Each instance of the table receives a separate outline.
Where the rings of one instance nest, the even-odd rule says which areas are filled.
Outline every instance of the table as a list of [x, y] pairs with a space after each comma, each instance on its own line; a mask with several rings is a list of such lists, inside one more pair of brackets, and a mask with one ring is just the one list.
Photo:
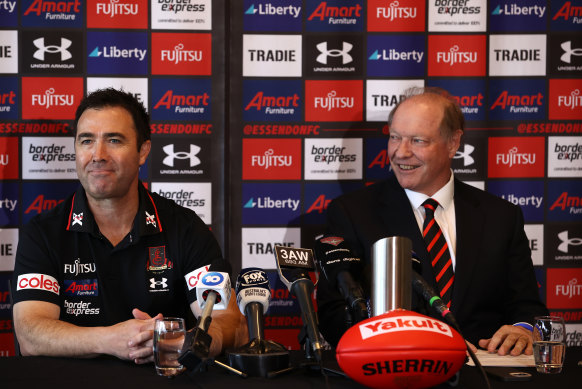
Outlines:
[[[287, 389], [360, 388], [363, 387], [350, 379], [334, 376], [323, 377], [319, 372], [297, 369], [289, 373], [273, 378], [251, 377], [244, 379], [216, 366], [210, 366], [207, 371], [194, 374], [183, 374], [172, 379], [156, 376], [153, 364], [139, 365], [109, 357], [88, 359], [55, 358], [49, 357], [0, 357], [0, 385], [1, 389], [54, 388], [79, 389], [115, 389], [180, 388], [237, 389], [248, 388], [259, 389], [266, 388]], [[582, 358], [582, 347], [569, 347], [566, 353], [566, 362], [562, 374], [548, 375], [536, 373], [534, 368], [519, 369], [533, 374], [532, 380], [525, 382], [506, 382], [490, 379], [492, 389], [522, 389], [548, 388], [552, 389], [580, 387], [582, 380], [582, 366], [576, 365]], [[455, 387], [446, 383], [439, 385], [438, 389], [486, 389], [485, 383], [476, 367], [465, 366], [461, 369], [458, 383]], [[324, 366], [337, 369], [333, 352], [327, 351], [324, 355]], [[304, 361], [304, 353], [291, 351], [291, 360], [294, 365]]]

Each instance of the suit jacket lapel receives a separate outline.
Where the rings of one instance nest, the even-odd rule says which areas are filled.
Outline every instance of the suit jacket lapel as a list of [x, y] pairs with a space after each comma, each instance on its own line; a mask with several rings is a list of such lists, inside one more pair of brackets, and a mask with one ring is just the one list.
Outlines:
[[454, 197], [457, 239], [455, 277], [451, 306], [451, 310], [455, 315], [463, 303], [463, 299], [469, 289], [473, 275], [475, 266], [479, 259], [484, 233], [483, 229], [484, 223], [484, 211], [479, 202], [466, 191], [466, 184], [455, 179], [455, 193]]

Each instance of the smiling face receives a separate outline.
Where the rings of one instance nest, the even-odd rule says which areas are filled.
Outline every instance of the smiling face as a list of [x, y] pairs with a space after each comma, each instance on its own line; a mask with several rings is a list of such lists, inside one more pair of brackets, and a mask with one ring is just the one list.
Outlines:
[[439, 97], [420, 95], [409, 98], [402, 103], [394, 114], [390, 128], [388, 151], [391, 165], [395, 175], [402, 187], [431, 196], [446, 184], [450, 177], [451, 162], [460, 144], [461, 130], [456, 130], [450, 138], [443, 135], [440, 129], [444, 113], [443, 105]]
[[136, 131], [131, 115], [124, 108], [107, 106], [99, 109], [88, 109], [79, 117], [75, 142], [76, 166], [78, 177], [90, 200], [101, 200], [125, 197], [132, 190], [137, 190], [137, 186], [139, 166], [143, 164], [148, 156], [151, 145], [150, 141], [144, 142], [138, 152]]

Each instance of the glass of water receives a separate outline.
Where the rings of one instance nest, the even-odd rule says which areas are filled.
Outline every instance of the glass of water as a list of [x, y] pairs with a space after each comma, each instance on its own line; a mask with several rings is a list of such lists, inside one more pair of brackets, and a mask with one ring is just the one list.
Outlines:
[[555, 316], [541, 316], [535, 318], [533, 333], [533, 351], [537, 371], [541, 373], [548, 373], [552, 374], [561, 372], [565, 356], [566, 346], [566, 335], [565, 326], [563, 318]]
[[156, 320], [154, 329], [153, 344], [154, 361], [157, 374], [162, 376], [173, 377], [185, 370], [184, 367], [179, 363], [178, 358], [182, 350], [185, 337], [185, 324], [183, 318], [167, 317], [165, 318]]

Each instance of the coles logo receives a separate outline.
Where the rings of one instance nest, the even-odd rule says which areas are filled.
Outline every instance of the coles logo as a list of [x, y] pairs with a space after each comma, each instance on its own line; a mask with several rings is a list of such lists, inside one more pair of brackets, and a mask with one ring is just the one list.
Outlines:
[[398, 317], [390, 317], [368, 322], [359, 326], [360, 332], [362, 339], [365, 339], [383, 334], [401, 331], [423, 331], [439, 333], [451, 337], [453, 337], [450, 327], [441, 321], [427, 317], [411, 316], [400, 316]]
[[313, 81], [307, 80], [305, 83], [306, 121], [363, 121], [363, 81], [359, 80], [335, 81]]
[[65, 120], [74, 120], [76, 107], [83, 96], [83, 78], [66, 78], [22, 77], [22, 95], [28, 97], [23, 97], [22, 106], [22, 119]]
[[489, 139], [488, 178], [511, 177], [544, 177], [545, 138], [541, 137], [533, 137], [529, 138], [517, 137], [491, 137]]
[[211, 75], [211, 34], [205, 33], [194, 34], [184, 33], [152, 33], [152, 74], [187, 75]]
[[485, 35], [429, 35], [428, 40], [428, 76], [486, 76], [486, 39]]
[[18, 179], [19, 170], [18, 137], [7, 137], [5, 138], [0, 138], [0, 179]]
[[185, 275], [185, 279], [189, 290], [195, 289], [197, 286], [199, 281], [201, 281], [201, 277], [209, 271], [210, 265], [206, 265], [199, 268]]
[[301, 179], [301, 139], [243, 139], [243, 156], [242, 176], [243, 180], [297, 180]]
[[425, 23], [426, 3], [413, 0], [395, 0], [391, 1], [381, 0], [369, 0], [367, 5], [368, 27], [368, 31], [373, 32], [396, 32], [411, 31], [420, 32], [425, 31]]
[[18, 276], [17, 283], [17, 290], [24, 290], [29, 289], [42, 290], [54, 293], [54, 294], [59, 295], [60, 286], [57, 280], [53, 277], [48, 275], [36, 273], [26, 273]]
[[547, 268], [547, 297], [546, 301], [549, 309], [579, 309], [582, 298], [582, 268], [567, 268], [563, 269], [553, 268]]
[[91, 28], [137, 29], [146, 29], [148, 26], [148, 0], [94, 0], [88, 1], [87, 8], [87, 27]]
[[574, 120], [579, 121], [582, 114], [582, 79], [550, 79], [549, 102], [549, 120]]

